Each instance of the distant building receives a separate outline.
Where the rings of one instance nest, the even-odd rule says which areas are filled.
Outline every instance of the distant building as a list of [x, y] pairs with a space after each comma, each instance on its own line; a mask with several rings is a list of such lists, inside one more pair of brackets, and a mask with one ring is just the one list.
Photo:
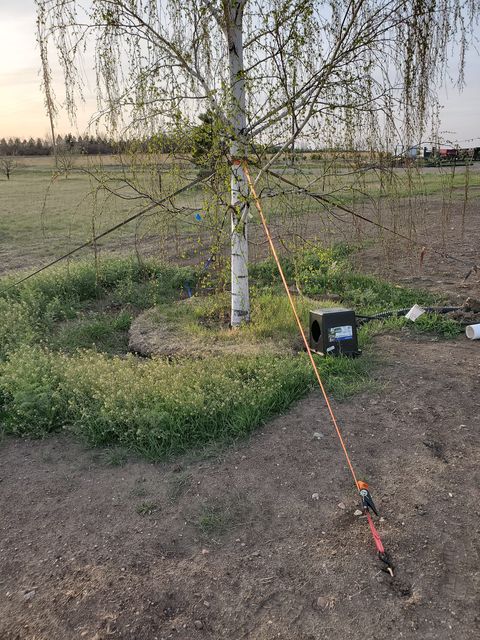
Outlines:
[[402, 150], [400, 154], [396, 153], [397, 157], [402, 157], [409, 161], [420, 161], [428, 163], [439, 164], [458, 162], [467, 163], [480, 160], [480, 147], [470, 148], [461, 148], [450, 145], [440, 145], [438, 146], [430, 144], [429, 145], [419, 144], [408, 148], [404, 151]]

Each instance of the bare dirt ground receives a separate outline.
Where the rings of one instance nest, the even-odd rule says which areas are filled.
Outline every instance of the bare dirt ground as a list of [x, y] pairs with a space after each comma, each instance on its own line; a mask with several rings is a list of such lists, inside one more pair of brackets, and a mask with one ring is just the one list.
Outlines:
[[[384, 242], [376, 240], [355, 254], [359, 270], [384, 277], [391, 281], [427, 290], [441, 292], [453, 303], [460, 303], [468, 296], [480, 297], [480, 199], [477, 197], [466, 204], [465, 211], [464, 227], [462, 231], [462, 221], [463, 203], [452, 203], [447, 221], [442, 216], [442, 200], [432, 198], [427, 201], [421, 213], [422, 221], [415, 237], [419, 244], [409, 246], [406, 241], [398, 241], [390, 234], [384, 233]], [[479, 270], [465, 277], [475, 265]], [[423, 241], [427, 247], [422, 260], [422, 245]], [[363, 222], [362, 231], [368, 232]], [[391, 219], [387, 218], [387, 224], [391, 225]]]
[[139, 639], [271, 639], [296, 640], [366, 638], [472, 639], [480, 630], [479, 608], [480, 566], [477, 542], [479, 525], [479, 421], [480, 345], [462, 338], [446, 342], [400, 334], [378, 337], [374, 347], [381, 360], [374, 374], [380, 386], [377, 393], [364, 394], [335, 406], [360, 475], [369, 481], [383, 519], [377, 526], [397, 565], [394, 580], [379, 569], [366, 520], [353, 514], [359, 503], [320, 396], [316, 392], [250, 438], [211, 457], [184, 458], [156, 465], [131, 460], [112, 468], [103, 453], [86, 449], [63, 436], [40, 442], [5, 440], [0, 449], [2, 508], [0, 636], [2, 640]]

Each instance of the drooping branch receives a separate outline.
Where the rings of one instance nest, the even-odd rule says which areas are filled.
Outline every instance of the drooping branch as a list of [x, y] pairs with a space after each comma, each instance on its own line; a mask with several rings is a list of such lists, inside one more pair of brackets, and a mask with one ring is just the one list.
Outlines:
[[[97, 84], [98, 112], [112, 136], [126, 130], [141, 140], [154, 139], [164, 131], [192, 131], [202, 113], [212, 117], [214, 136], [209, 164], [230, 171], [230, 210], [232, 221], [232, 281], [248, 280], [247, 250], [248, 194], [239, 158], [254, 154], [262, 158], [259, 178], [289, 149], [304, 142], [308, 147], [335, 146], [342, 140], [351, 148], [361, 143], [370, 150], [391, 148], [393, 139], [400, 137], [408, 144], [422, 138], [428, 114], [436, 109], [435, 86], [447, 66], [447, 45], [457, 41], [459, 48], [459, 82], [469, 35], [480, 14], [479, 0], [162, 0], [162, 4], [143, 0], [90, 0], [83, 9], [79, 0], [37, 0], [41, 22], [39, 33], [47, 105], [53, 121], [55, 108], [46, 53], [50, 42], [56, 46], [65, 76], [66, 103], [73, 114], [85, 80], [78, 72], [81, 56], [93, 45]], [[237, 310], [248, 318], [248, 286], [243, 286]]]

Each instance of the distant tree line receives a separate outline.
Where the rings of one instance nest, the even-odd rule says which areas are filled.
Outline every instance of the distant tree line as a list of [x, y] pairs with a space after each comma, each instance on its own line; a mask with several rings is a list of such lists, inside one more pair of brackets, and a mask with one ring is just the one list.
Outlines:
[[[115, 144], [106, 139], [99, 136], [79, 136], [78, 138], [70, 133], [64, 136], [58, 135], [56, 139], [57, 148], [59, 148], [81, 154], [110, 154], [114, 152]], [[21, 139], [16, 137], [14, 138], [4, 138], [0, 139], [0, 155], [7, 156], [46, 156], [53, 155], [53, 146], [52, 141], [40, 138]]]
[[[133, 140], [111, 140], [101, 136], [75, 136], [69, 133], [64, 136], [56, 135], [56, 147], [63, 152], [69, 151], [73, 154], [96, 155], [105, 155], [126, 152], [131, 149], [138, 151], [154, 151], [162, 153], [181, 152], [188, 151], [188, 145], [184, 140], [179, 141], [177, 137], [162, 133], [143, 141]], [[10, 137], [0, 139], [0, 156], [46, 156], [53, 155], [54, 151], [51, 139], [35, 138], [23, 139]]]
[[[162, 132], [143, 140], [113, 140], [100, 136], [75, 136], [69, 133], [64, 136], [57, 135], [56, 140], [57, 150], [63, 153], [68, 152], [81, 155], [107, 155], [131, 151], [165, 153], [192, 154], [195, 162], [203, 165], [198, 156], [204, 154], [208, 155], [211, 151], [213, 135], [210, 129], [210, 121], [207, 114], [202, 114], [200, 124], [191, 128], [186, 128], [182, 133], [170, 134]], [[22, 139], [18, 137], [4, 138], [0, 138], [0, 156], [49, 156], [54, 154], [53, 145], [51, 139], [39, 138]], [[275, 153], [281, 148], [274, 145], [262, 146], [254, 145], [254, 153]], [[298, 155], [307, 151], [301, 148], [294, 150]]]

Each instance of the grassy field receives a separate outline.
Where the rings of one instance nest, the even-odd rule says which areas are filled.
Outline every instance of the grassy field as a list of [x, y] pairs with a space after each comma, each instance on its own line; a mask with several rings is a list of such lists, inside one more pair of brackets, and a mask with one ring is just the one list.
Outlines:
[[[55, 173], [52, 158], [23, 158], [9, 181], [0, 179], [0, 259], [2, 271], [32, 265], [61, 254], [142, 209], [150, 201], [143, 193], [159, 199], [197, 176], [197, 170], [184, 161], [173, 165], [167, 157], [161, 157], [147, 165], [143, 158], [129, 165], [121, 164], [118, 158], [106, 157], [98, 161], [93, 158], [77, 158], [67, 173]], [[423, 199], [436, 196], [443, 201], [443, 209], [452, 201], [476, 198], [480, 192], [480, 172], [477, 167], [378, 170], [347, 166], [345, 162], [323, 161], [312, 162], [307, 158], [294, 167], [279, 165], [273, 168], [311, 191], [328, 194], [333, 201], [354, 206], [385, 199], [391, 202], [409, 199], [418, 212]], [[112, 249], [128, 252], [146, 242], [157, 242], [159, 255], [167, 244], [169, 250], [181, 254], [185, 236], [193, 239], [202, 234], [213, 235], [222, 223], [224, 207], [214, 211], [208, 203], [210, 196], [202, 187], [197, 187], [170, 203], [168, 211], [159, 209], [114, 233], [98, 245], [105, 251]], [[265, 208], [271, 219], [293, 224], [307, 216], [324, 215], [324, 209], [315, 201], [302, 195], [292, 195], [286, 185], [268, 177], [262, 184]], [[200, 221], [195, 217], [199, 212], [202, 217]], [[133, 183], [139, 192], [132, 190]]]
[[[0, 194], [2, 205], [0, 220], [0, 252], [4, 269], [12, 262], [14, 267], [18, 266], [15, 260], [16, 255], [25, 257], [28, 264], [42, 259], [56, 256], [102, 232], [145, 206], [149, 201], [124, 184], [126, 180], [135, 180], [140, 189], [147, 189], [154, 197], [158, 196], [158, 186], [151, 183], [159, 178], [144, 170], [139, 180], [137, 170], [132, 167], [125, 171], [111, 158], [103, 159], [101, 166], [86, 158], [82, 167], [79, 162], [67, 175], [55, 173], [52, 159], [26, 159], [19, 161], [19, 165], [9, 181], [5, 180], [0, 181]], [[127, 251], [132, 245], [136, 234], [150, 234], [152, 218], [145, 217], [140, 225], [131, 225], [115, 233], [114, 241], [117, 245], [125, 243]], [[174, 190], [193, 177], [194, 172], [186, 172], [185, 177], [169, 173], [163, 184], [163, 190]], [[172, 220], [158, 215], [154, 221], [155, 232], [168, 232]], [[193, 205], [199, 195], [195, 192], [177, 202], [180, 207]], [[109, 191], [121, 187], [119, 196], [112, 195]]]

